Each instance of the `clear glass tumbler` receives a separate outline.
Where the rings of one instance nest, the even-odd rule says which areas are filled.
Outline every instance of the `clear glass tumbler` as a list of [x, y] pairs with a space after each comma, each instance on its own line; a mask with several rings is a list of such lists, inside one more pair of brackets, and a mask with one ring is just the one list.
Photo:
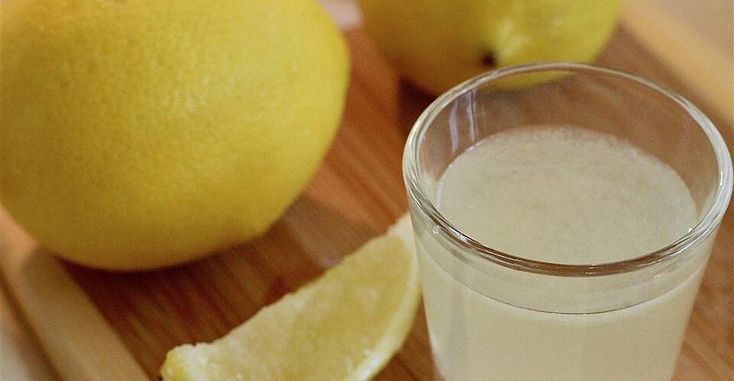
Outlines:
[[[668, 381], [672, 377], [689, 316], [712, 245], [732, 192], [732, 163], [723, 140], [709, 119], [687, 100], [648, 80], [620, 71], [572, 63], [544, 63], [501, 69], [469, 80], [436, 99], [418, 119], [406, 142], [403, 167], [423, 282], [425, 310], [434, 359], [440, 375], [448, 381], [527, 381], [532, 380], [557, 381]], [[497, 250], [472, 238], [443, 215], [437, 201], [437, 183], [453, 160], [480, 140], [503, 130], [531, 126], [571, 126], [603, 132], [623, 139], [675, 169], [693, 198], [698, 219], [683, 236], [656, 250], [642, 253], [618, 262], [569, 264], [544, 262]], [[517, 83], [527, 84], [519, 90], [510, 88]], [[530, 87], [540, 79], [551, 81]]]

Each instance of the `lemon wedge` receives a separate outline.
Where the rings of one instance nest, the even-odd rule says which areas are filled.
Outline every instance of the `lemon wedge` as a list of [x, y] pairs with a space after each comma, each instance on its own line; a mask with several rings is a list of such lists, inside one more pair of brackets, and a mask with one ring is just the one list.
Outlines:
[[260, 311], [249, 320], [223, 337], [211, 343], [178, 346], [169, 352], [161, 370], [161, 375], [165, 381], [283, 380], [314, 381], [337, 380], [368, 380], [381, 370], [399, 348], [410, 330], [419, 300], [419, 278], [409, 217], [405, 216], [384, 235], [373, 239], [314, 281]]

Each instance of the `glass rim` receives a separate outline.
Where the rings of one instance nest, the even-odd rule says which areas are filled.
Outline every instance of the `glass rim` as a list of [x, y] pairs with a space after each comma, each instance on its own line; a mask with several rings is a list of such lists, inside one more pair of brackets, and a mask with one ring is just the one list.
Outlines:
[[[721, 135], [710, 119], [688, 100], [663, 86], [639, 76], [619, 70], [585, 64], [568, 62], [545, 62], [528, 64], [502, 68], [484, 73], [463, 82], [438, 97], [423, 111], [414, 124], [406, 140], [402, 162], [403, 176], [409, 198], [420, 210], [421, 214], [431, 220], [442, 236], [455, 246], [476, 259], [489, 261], [508, 268], [533, 273], [566, 277], [584, 277], [608, 275], [635, 271], [677, 258], [689, 248], [704, 239], [718, 227], [724, 214], [732, 192], [732, 167], [731, 158]], [[576, 73], [591, 73], [607, 75], [623, 80], [630, 80], [672, 100], [695, 121], [706, 136], [716, 159], [718, 176], [713, 202], [706, 212], [688, 232], [664, 247], [626, 260], [596, 264], [567, 264], [539, 261], [510, 254], [484, 245], [465, 234], [448, 220], [437, 208], [423, 189], [418, 161], [420, 146], [426, 131], [432, 124], [438, 114], [459, 97], [472, 90], [502, 78], [514, 75], [550, 71], [562, 71]]]

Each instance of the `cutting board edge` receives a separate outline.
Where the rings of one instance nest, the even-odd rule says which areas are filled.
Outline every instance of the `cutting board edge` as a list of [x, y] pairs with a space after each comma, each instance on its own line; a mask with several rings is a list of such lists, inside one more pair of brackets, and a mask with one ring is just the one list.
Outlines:
[[[0, 212], [1, 240], [4, 244], [0, 269], [3, 285], [11, 301], [35, 336], [57, 374], [67, 380], [147, 380], [147, 375], [125, 347], [112, 326], [107, 321], [88, 296], [65, 269], [59, 260], [39, 250], [30, 236], [17, 225], [3, 206]], [[86, 353], [90, 356], [78, 356], [77, 353]]]

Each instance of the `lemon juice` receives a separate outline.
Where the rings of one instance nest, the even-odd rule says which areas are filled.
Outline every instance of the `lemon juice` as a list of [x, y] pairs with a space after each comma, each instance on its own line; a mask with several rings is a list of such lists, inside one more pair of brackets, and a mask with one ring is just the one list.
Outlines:
[[[433, 233], [415, 231], [423, 280], [425, 305], [434, 357], [440, 373], [449, 381], [495, 380], [500, 381], [618, 381], [670, 381], [704, 266], [706, 253], [668, 268], [643, 283], [628, 282], [633, 286], [613, 289], [602, 285], [621, 284], [619, 278], [630, 274], [601, 276], [587, 279], [528, 274], [501, 269], [482, 270], [478, 265], [468, 266], [456, 255], [446, 255], [450, 248], [422, 235]], [[452, 161], [435, 186], [435, 204], [447, 220], [467, 236], [494, 250], [527, 259], [558, 264], [586, 265], [625, 261], [662, 248], [686, 234], [698, 219], [695, 204], [685, 183], [671, 167], [627, 142], [613, 136], [578, 128], [551, 126], [515, 129], [493, 134], [469, 148]], [[710, 251], [710, 243], [690, 250]], [[583, 292], [590, 298], [576, 298]]]

